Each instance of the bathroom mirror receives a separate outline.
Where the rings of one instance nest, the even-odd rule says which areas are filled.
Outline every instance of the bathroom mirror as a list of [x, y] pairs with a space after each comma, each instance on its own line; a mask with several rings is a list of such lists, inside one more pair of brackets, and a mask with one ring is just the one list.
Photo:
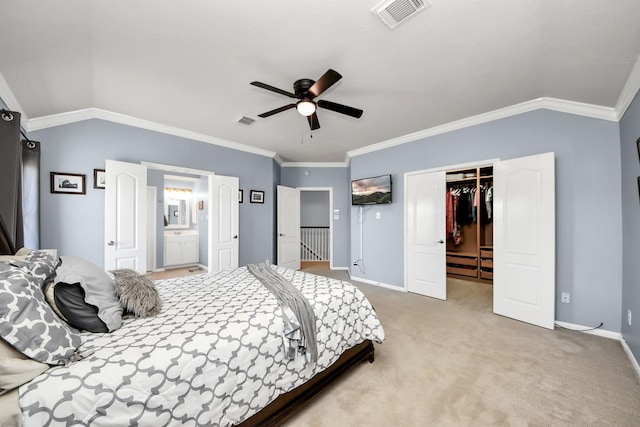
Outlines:
[[177, 194], [173, 194], [176, 193], [165, 189], [165, 200], [164, 204], [165, 228], [169, 229], [186, 228], [190, 228], [190, 206], [189, 199], [191, 199], [191, 192], [185, 192]]

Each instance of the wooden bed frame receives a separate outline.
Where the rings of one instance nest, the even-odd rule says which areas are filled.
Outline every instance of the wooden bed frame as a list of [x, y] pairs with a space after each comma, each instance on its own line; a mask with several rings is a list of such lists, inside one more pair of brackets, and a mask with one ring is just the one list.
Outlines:
[[329, 368], [313, 377], [311, 380], [280, 396], [259, 412], [238, 425], [243, 427], [264, 426], [277, 426], [304, 407], [307, 403], [328, 387], [341, 376], [366, 359], [372, 364], [374, 360], [374, 346], [372, 341], [368, 340], [342, 353], [341, 357]]

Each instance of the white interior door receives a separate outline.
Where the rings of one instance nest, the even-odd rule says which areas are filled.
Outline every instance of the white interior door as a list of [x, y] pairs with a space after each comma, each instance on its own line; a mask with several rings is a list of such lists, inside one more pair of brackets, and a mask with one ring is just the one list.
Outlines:
[[445, 171], [436, 172], [406, 175], [406, 218], [407, 254], [406, 279], [408, 291], [440, 299], [446, 300], [446, 235], [445, 191], [446, 183]]
[[106, 180], [105, 191], [105, 270], [128, 268], [136, 271], [142, 274], [146, 273], [146, 260], [147, 242], [146, 238], [147, 224], [147, 171], [146, 166], [110, 160], [106, 160], [105, 167]]
[[277, 186], [277, 231], [278, 235], [277, 246], [277, 265], [295, 270], [300, 270], [300, 190], [283, 186]]
[[239, 264], [239, 208], [238, 204], [239, 178], [216, 175], [209, 175], [210, 203], [209, 229], [211, 234], [209, 239], [212, 243], [209, 258], [210, 272], [216, 272], [221, 270], [237, 268]]
[[498, 162], [494, 165], [494, 193], [493, 197], [494, 219], [494, 276], [493, 281], [494, 313], [550, 329], [554, 329], [555, 311], [555, 210], [554, 153], [547, 153], [533, 156]]

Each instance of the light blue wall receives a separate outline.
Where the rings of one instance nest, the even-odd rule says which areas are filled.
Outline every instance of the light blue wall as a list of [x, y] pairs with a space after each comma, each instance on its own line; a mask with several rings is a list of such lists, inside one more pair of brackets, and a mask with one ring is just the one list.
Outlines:
[[[99, 265], [104, 264], [104, 190], [93, 189], [93, 168], [104, 169], [106, 159], [137, 163], [147, 161], [213, 171], [217, 174], [239, 177], [240, 187], [265, 191], [265, 204], [240, 204], [240, 265], [263, 261], [268, 258], [273, 259], [274, 208], [272, 188], [277, 178], [274, 173], [274, 162], [271, 158], [124, 125], [94, 119], [51, 128], [29, 133], [30, 138], [42, 141], [41, 176], [41, 247], [57, 248], [61, 255], [79, 255]], [[50, 171], [87, 174], [87, 195], [53, 194], [49, 192], [49, 175]]]
[[[621, 311], [622, 251], [620, 136], [617, 123], [546, 110], [527, 113], [431, 137], [418, 141], [355, 157], [351, 162], [351, 179], [389, 173], [393, 175], [393, 201], [391, 205], [373, 207], [367, 212], [363, 226], [365, 273], [352, 266], [352, 275], [398, 287], [404, 284], [403, 178], [406, 172], [497, 158], [507, 159], [547, 152], [556, 152], [556, 276], [557, 290], [556, 319], [574, 324], [595, 326], [604, 321], [603, 329], [619, 332]], [[355, 208], [351, 210], [351, 258], [359, 258], [359, 226]], [[571, 292], [571, 304], [559, 304], [560, 292]], [[381, 212], [381, 220], [372, 219], [375, 211]]]
[[[339, 210], [339, 220], [332, 219], [333, 223], [333, 268], [347, 268], [349, 265], [349, 217], [350, 207], [349, 170], [347, 167], [283, 167], [281, 170], [281, 183], [286, 186], [293, 187], [321, 187], [332, 188], [333, 194], [333, 210]], [[305, 175], [305, 171], [310, 171], [309, 175]]]
[[330, 223], [330, 208], [329, 191], [302, 191], [300, 195], [300, 223], [301, 227], [329, 227]]
[[[622, 281], [622, 307], [621, 320], [623, 337], [634, 355], [636, 360], [640, 360], [640, 199], [639, 195], [640, 185], [640, 161], [636, 142], [640, 137], [640, 94], [636, 94], [635, 99], [627, 110], [620, 124], [621, 132], [622, 188], [623, 268]], [[632, 326], [627, 325], [627, 310], [632, 310]]]

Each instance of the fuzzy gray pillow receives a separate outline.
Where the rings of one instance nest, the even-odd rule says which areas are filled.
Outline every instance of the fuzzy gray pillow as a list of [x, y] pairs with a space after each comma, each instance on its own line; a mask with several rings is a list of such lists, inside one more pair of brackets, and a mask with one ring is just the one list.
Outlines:
[[161, 311], [162, 301], [155, 286], [152, 281], [145, 276], [139, 274], [135, 271], [130, 269], [119, 269], [111, 272], [114, 276], [115, 289], [121, 303], [125, 311], [133, 314], [137, 317], [150, 317], [158, 315]]

